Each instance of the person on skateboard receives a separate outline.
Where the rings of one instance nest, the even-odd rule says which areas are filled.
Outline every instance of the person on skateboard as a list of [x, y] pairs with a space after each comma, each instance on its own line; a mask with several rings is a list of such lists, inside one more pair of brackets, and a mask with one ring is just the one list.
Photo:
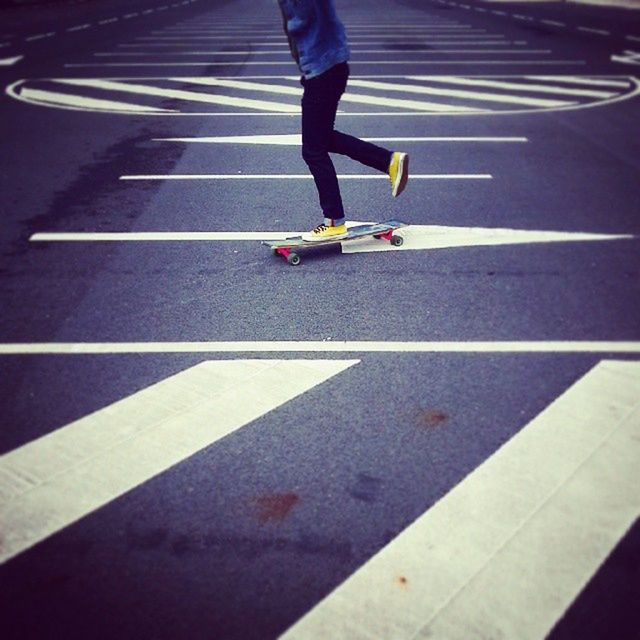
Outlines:
[[301, 83], [304, 89], [302, 99], [302, 156], [314, 179], [325, 221], [302, 237], [311, 242], [331, 238], [338, 239], [347, 235], [344, 210], [336, 172], [329, 153], [345, 155], [365, 165], [387, 174], [390, 178], [393, 198], [399, 196], [406, 186], [408, 178], [409, 157], [406, 153], [394, 152], [335, 130], [334, 126], [338, 104], [348, 82], [350, 52], [344, 27], [336, 13], [333, 0], [278, 0], [291, 53], [301, 72]]

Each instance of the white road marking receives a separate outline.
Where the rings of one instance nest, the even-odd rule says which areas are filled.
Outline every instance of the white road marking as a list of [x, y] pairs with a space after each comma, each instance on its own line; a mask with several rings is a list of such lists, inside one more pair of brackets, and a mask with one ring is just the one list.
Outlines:
[[154, 341], [93, 343], [89, 342], [63, 343], [0, 343], [0, 355], [43, 355], [68, 354], [77, 355], [149, 353], [381, 353], [457, 353], [476, 354], [499, 353], [604, 354], [640, 354], [640, 341], [434, 341], [332, 341], [223, 341], [161, 342]]
[[565, 83], [592, 86], [602, 86], [622, 88], [629, 88], [629, 80], [625, 81], [608, 80], [595, 78], [576, 76], [568, 76], [564, 75], [560, 76], [542, 76], [537, 75], [533, 76], [523, 76], [528, 79], [540, 80], [563, 84]]
[[[350, 67], [366, 65], [374, 66], [403, 65], [411, 66], [440, 64], [445, 65], [544, 65], [550, 66], [557, 65], [563, 66], [576, 65], [583, 65], [587, 62], [583, 60], [486, 60], [480, 61], [476, 60], [461, 59], [457, 60], [404, 60], [398, 61], [380, 60], [350, 60]], [[65, 63], [64, 68], [127, 67], [190, 67], [235, 66], [290, 66], [291, 61], [274, 62], [254, 61], [235, 62], [231, 61], [223, 62], [174, 62], [169, 61], [160, 63], [143, 62], [137, 63]]]
[[240, 107], [270, 111], [296, 113], [300, 112], [300, 107], [288, 104], [259, 100], [231, 97], [180, 90], [160, 88], [147, 85], [104, 80], [84, 79], [58, 79], [57, 82], [68, 85], [88, 87], [106, 90], [178, 99], [194, 102]]
[[[546, 93], [598, 98], [608, 98], [616, 96], [616, 93], [554, 86], [511, 82], [500, 80], [479, 79], [453, 76], [409, 76], [408, 79], [431, 82], [485, 87], [519, 91], [528, 91], [536, 93]], [[545, 78], [550, 81], [558, 77], [553, 76]], [[628, 83], [621, 83], [622, 86], [628, 87]]]
[[[365, 239], [343, 243], [342, 248], [344, 253], [408, 250], [430, 250], [461, 247], [497, 246], [520, 244], [625, 240], [634, 239], [634, 235], [620, 234], [601, 234], [577, 232], [567, 232], [443, 226], [433, 225], [409, 225], [395, 232], [405, 238], [402, 247], [394, 247], [388, 243], [372, 239]], [[33, 234], [29, 240], [33, 242], [153, 242], [231, 241], [235, 242], [267, 240], [279, 240], [301, 235], [302, 231], [270, 231], [248, 232], [244, 231], [208, 232], [150, 232], [42, 232]], [[365, 222], [350, 221], [347, 226], [354, 226]]]
[[[397, 99], [382, 97], [356, 94], [349, 92], [340, 97], [343, 103], [353, 103], [375, 105], [431, 112], [442, 111], [474, 112], [480, 110], [479, 108], [460, 106], [404, 99]], [[181, 78], [182, 81], [207, 86], [218, 86], [238, 89], [299, 96], [303, 95], [300, 87], [290, 87], [279, 85], [231, 80], [226, 80], [219, 78], [206, 78], [197, 77], [193, 78]], [[351, 79], [350, 84], [355, 87], [356, 79]], [[177, 77], [171, 80], [178, 81]]]
[[20, 92], [19, 96], [27, 101], [32, 100], [53, 105], [63, 105], [68, 108], [97, 110], [106, 111], [130, 113], [162, 113], [166, 114], [177, 113], [173, 110], [117, 101], [97, 99], [42, 90], [25, 88]]
[[[569, 106], [576, 103], [565, 100], [554, 100], [508, 95], [503, 95], [485, 92], [450, 89], [440, 89], [432, 87], [364, 80], [353, 79], [349, 81], [349, 86], [383, 90], [388, 91], [398, 91], [459, 98], [469, 100], [507, 104], [514, 104], [534, 107], [549, 108]], [[425, 78], [414, 78], [423, 80]]]
[[342, 253], [374, 252], [392, 250], [431, 250], [448, 248], [477, 246], [494, 246], [524, 244], [566, 242], [604, 241], [625, 240], [634, 239], [633, 235], [617, 234], [619, 235], [576, 232], [568, 232], [462, 227], [427, 225], [411, 225], [396, 232], [404, 238], [404, 243], [399, 247], [395, 247], [388, 243], [366, 238], [357, 242], [347, 242], [342, 245]]
[[39, 34], [25, 38], [25, 41], [30, 42], [52, 37], [56, 35], [56, 32], [49, 32], [47, 33]]
[[[92, 55], [96, 57], [139, 57], [150, 56], [162, 58], [162, 56], [244, 56], [251, 55], [292, 56], [287, 48], [282, 51], [185, 51], [141, 52], [97, 52]], [[466, 54], [485, 55], [494, 54], [517, 55], [543, 55], [550, 54], [552, 50], [512, 49], [501, 49], [497, 50], [491, 49], [480, 50], [458, 49], [449, 49], [415, 48], [411, 47], [411, 54], [420, 53], [427, 55], [456, 54]], [[362, 49], [356, 53], [367, 54], [405, 55], [406, 51], [402, 50], [396, 51], [391, 51], [384, 49]]]
[[[314, 178], [309, 174], [181, 174], [153, 175], [128, 175], [120, 176], [120, 180], [140, 181], [145, 180], [310, 180]], [[491, 174], [411, 174], [411, 180], [481, 180], [492, 179]], [[388, 175], [378, 174], [342, 174], [337, 177], [341, 180], [389, 180]]]
[[[183, 138], [154, 138], [155, 141], [198, 143], [247, 144], [288, 145], [301, 145], [301, 134], [266, 134], [264, 135], [253, 135]], [[454, 137], [445, 137], [426, 136], [424, 137], [364, 137], [363, 140], [373, 142], [405, 142], [409, 143], [416, 142], [444, 142], [513, 143], [528, 142], [527, 137], [466, 137], [462, 136]]]
[[[637, 79], [629, 76], [607, 76], [594, 78], [575, 76], [522, 76], [504, 75], [440, 76], [378, 74], [358, 74], [351, 77], [352, 89], [343, 96], [339, 117], [438, 115], [512, 113], [590, 108], [631, 99], [640, 91]], [[55, 83], [85, 87], [113, 92], [122, 91], [161, 98], [181, 99], [176, 111], [168, 115], [222, 117], [275, 116], [279, 117], [298, 115], [300, 111], [299, 99], [303, 92], [295, 75], [266, 75], [243, 76], [242, 80], [225, 77], [197, 76], [105, 78], [56, 78], [17, 81], [5, 89], [8, 95], [31, 104], [88, 110], [80, 105], [86, 90], [77, 90], [78, 105], [69, 93], [69, 106], [27, 99], [28, 92], [23, 91], [33, 82], [37, 87], [58, 89]], [[185, 83], [245, 91], [282, 94], [296, 99], [282, 102], [258, 100], [252, 103], [241, 97], [227, 97], [216, 91], [187, 91], [182, 88]], [[225, 103], [229, 110], [196, 112], [189, 102]], [[436, 93], [438, 101], [409, 100], [407, 93]], [[494, 88], [498, 91], [466, 92], [446, 85], [464, 85], [475, 88]], [[370, 86], [379, 88], [366, 93], [358, 93], [358, 83], [364, 84], [370, 80], [382, 80]], [[559, 96], [557, 101], [542, 101], [535, 93], [549, 93]], [[348, 111], [348, 103], [366, 104], [364, 111]], [[262, 113], [253, 113], [248, 109], [237, 111], [231, 107], [254, 107]], [[529, 102], [511, 109], [504, 102]], [[386, 96], [394, 90], [404, 94], [395, 99]], [[493, 96], [482, 105], [482, 95]], [[523, 82], [522, 78], [529, 80], [539, 79], [545, 82]], [[625, 91], [599, 90], [614, 87]], [[376, 110], [375, 104], [390, 108]], [[178, 83], [178, 90], [166, 83]], [[406, 84], [407, 80], [416, 81], [421, 84]], [[531, 101], [537, 101], [536, 107], [530, 108]], [[146, 115], [159, 115], [150, 111]], [[399, 85], [395, 80], [406, 81]], [[260, 108], [269, 105], [268, 109]]]
[[69, 28], [65, 30], [68, 32], [75, 32], [88, 29], [92, 26], [90, 23], [88, 23]]
[[0, 66], [11, 66], [15, 64], [24, 58], [23, 54], [18, 56], [16, 56], [8, 58], [0, 59]]
[[[447, 38], [442, 40], [438, 39], [431, 39], [427, 41], [422, 40], [412, 43], [407, 39], [402, 40], [404, 44], [428, 45], [435, 50], [442, 46], [463, 46], [467, 47], [474, 46], [480, 47], [495, 46], [525, 45], [527, 41], [508, 41], [495, 39], [485, 40], [477, 38], [473, 38], [469, 40], [465, 38], [455, 39]], [[117, 46], [123, 48], [145, 48], [149, 49], [172, 48], [183, 48], [191, 45], [190, 43], [180, 42], [147, 42], [143, 43], [128, 43], [118, 44]], [[360, 47], [382, 44], [379, 40], [374, 40], [357, 43], [350, 42], [350, 47], [354, 53], [361, 53]], [[288, 46], [279, 42], [258, 42], [254, 43], [256, 47], [268, 47], [281, 49], [285, 51], [289, 51]], [[227, 43], [196, 43], [202, 46], [208, 45], [215, 46], [245, 46], [243, 45], [227, 45]], [[255, 50], [250, 53], [259, 53]]]
[[0, 520], [2, 524], [2, 543], [0, 547], [0, 563], [4, 562], [215, 442], [356, 364], [357, 360], [232, 360], [204, 362], [72, 423], [0, 457]]
[[640, 42], [640, 37], [631, 35], [628, 35], [624, 38], [635, 42]]
[[101, 25], [105, 25], [114, 23], [118, 21], [120, 19], [116, 17], [108, 19], [106, 19], [101, 21], [100, 20], [98, 24]]
[[546, 20], [542, 19], [544, 20], [540, 20], [540, 22], [548, 25], [562, 27], [566, 27], [565, 23], [560, 22], [552, 20]]
[[610, 35], [610, 32], [605, 30], [586, 27], [581, 26], [577, 26], [578, 31], [595, 34], [602, 35]]
[[640, 65], [640, 52], [636, 52], [631, 50], [627, 50], [621, 55], [612, 55], [610, 59], [614, 62], [617, 62], [627, 64]]
[[640, 362], [602, 361], [307, 614], [280, 637], [284, 640], [317, 637], [350, 640], [370, 638], [465, 640], [474, 637], [538, 640], [545, 637], [640, 513], [640, 495], [637, 484], [640, 461]]

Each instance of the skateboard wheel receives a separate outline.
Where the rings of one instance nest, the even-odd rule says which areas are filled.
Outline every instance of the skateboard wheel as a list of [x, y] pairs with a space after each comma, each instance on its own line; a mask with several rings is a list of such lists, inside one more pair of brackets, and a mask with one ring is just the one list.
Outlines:
[[401, 236], [397, 235], [393, 235], [391, 239], [391, 244], [394, 246], [398, 247], [402, 245], [404, 240]]
[[301, 260], [299, 255], [295, 253], [290, 253], [287, 259], [288, 264], [292, 266], [296, 266], [299, 265]]

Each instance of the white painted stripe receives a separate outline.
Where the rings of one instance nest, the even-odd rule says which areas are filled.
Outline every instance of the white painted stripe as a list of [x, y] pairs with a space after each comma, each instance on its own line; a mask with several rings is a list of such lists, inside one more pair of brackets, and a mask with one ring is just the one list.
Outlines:
[[25, 41], [29, 42], [47, 38], [52, 37], [54, 36], [56, 32], [47, 32], [49, 33], [39, 34], [25, 38]]
[[[373, 43], [405, 41], [410, 42], [421, 41], [427, 43], [440, 40], [452, 40], [456, 41], [471, 40], [502, 40], [507, 36], [469, 32], [464, 34], [452, 33], [413, 35], [409, 34], [395, 35], [388, 34], [384, 36], [373, 38], [369, 36], [355, 36], [349, 40], [350, 44], [368, 42]], [[230, 41], [234, 43], [245, 43], [241, 46], [246, 46], [246, 41], [236, 36], [198, 36], [184, 37], [155, 35], [157, 36], [141, 36], [133, 39], [137, 42], [179, 42], [192, 47], [193, 43], [203, 44], [221, 41]], [[283, 40], [283, 35], [275, 36], [261, 35], [254, 37], [261, 40], [272, 40], [280, 45]]]
[[[383, 97], [356, 94], [349, 92], [340, 97], [342, 102], [375, 105], [431, 112], [436, 111], [442, 111], [475, 112], [479, 110], [475, 108], [404, 99], [395, 99]], [[197, 78], [173, 78], [173, 80], [208, 86], [219, 86], [247, 90], [301, 96], [302, 89], [298, 87], [289, 87], [278, 85], [230, 80], [225, 80], [218, 78]], [[350, 79], [350, 84], [354, 86], [356, 81]]]
[[568, 76], [564, 75], [560, 76], [542, 76], [537, 75], [533, 76], [525, 76], [526, 79], [540, 80], [564, 84], [574, 84], [590, 86], [601, 86], [623, 88], [629, 88], [630, 84], [629, 80], [623, 81], [609, 80], [596, 78], [576, 76]]
[[449, 97], [486, 102], [494, 102], [504, 104], [513, 104], [537, 107], [544, 107], [548, 108], [568, 106], [575, 102], [563, 100], [554, 100], [508, 95], [503, 95], [491, 93], [450, 89], [440, 89], [432, 87], [362, 80], [353, 79], [349, 81], [350, 86], [392, 91], [399, 91], [407, 93], [416, 93]]
[[560, 22], [552, 20], [546, 20], [542, 19], [544, 20], [540, 20], [540, 22], [548, 25], [562, 27], [566, 27], [565, 23]]
[[[372, 26], [348, 25], [348, 32], [356, 35], [369, 32], [373, 35], [383, 35], [391, 33], [398, 35], [439, 31], [447, 32], [483, 31], [487, 30], [463, 25], [409, 25], [397, 23], [399, 24], [381, 25]], [[151, 31], [156, 34], [170, 32], [185, 34], [200, 32], [215, 34], [231, 34], [237, 37], [247, 34], [254, 36], [264, 33], [272, 34], [276, 37], [284, 37], [280, 28], [248, 28], [243, 26], [218, 28], [203, 26], [191, 27], [169, 27], [165, 29]]]
[[124, 19], [129, 19], [135, 17], [136, 17], [140, 14], [136, 13], [131, 13], [123, 15]]
[[[171, 174], [163, 175], [128, 175], [120, 176], [120, 180], [310, 180], [314, 178], [309, 174]], [[491, 174], [411, 174], [411, 180], [477, 180], [492, 179]], [[388, 175], [376, 174], [342, 174], [337, 177], [341, 180], [389, 180]]]
[[458, 84], [470, 86], [478, 86], [509, 90], [568, 95], [585, 97], [608, 98], [618, 95], [616, 93], [545, 85], [520, 83], [496, 80], [466, 78], [450, 76], [412, 76], [408, 79], [431, 82], [453, 84]]
[[458, 227], [429, 225], [411, 225], [401, 229], [396, 233], [404, 238], [403, 244], [399, 247], [367, 238], [357, 242], [350, 242], [342, 244], [342, 252], [347, 253], [374, 252], [390, 250], [398, 251], [427, 250], [461, 247], [471, 247], [545, 243], [570, 242], [607, 241], [634, 239], [634, 235], [616, 234], [618, 235], [577, 232], [568, 232], [489, 228]]
[[356, 364], [355, 360], [233, 360], [204, 362], [98, 411], [0, 457], [0, 520], [2, 524], [2, 545], [0, 549], [0, 563], [6, 561], [213, 443]]
[[[102, 52], [92, 53], [96, 57], [138, 57], [187, 56], [243, 56], [252, 55], [291, 56], [290, 51], [288, 49], [281, 51], [185, 51], [153, 52]], [[480, 55], [498, 54], [519, 55], [543, 55], [550, 54], [552, 50], [516, 49], [502, 49], [496, 50], [492, 49], [474, 50], [465, 49], [417, 48], [411, 47], [411, 54], [419, 53], [427, 55], [456, 54], [462, 53]], [[356, 53], [363, 54], [406, 55], [406, 51], [402, 50], [392, 51], [385, 49], [359, 49]]]
[[74, 32], [82, 30], [85, 30], [91, 27], [91, 24], [87, 23], [70, 28], [66, 29], [67, 32]]
[[[583, 65], [587, 62], [582, 60], [477, 60], [459, 59], [461, 60], [403, 60], [399, 61], [379, 60], [350, 60], [350, 67], [365, 65], [375, 66], [400, 65], [414, 66], [419, 65], [431, 65], [435, 64], [450, 65], [551, 65]], [[137, 63], [70, 63], [64, 64], [64, 68], [127, 67], [190, 67], [237, 66], [275, 66], [292, 65], [291, 61], [275, 62], [255, 61], [235, 62], [231, 61], [221, 62], [167, 62], [159, 63], [143, 62]]]
[[638, 36], [628, 35], [624, 38], [635, 42], [640, 42], [640, 37]]
[[236, 341], [164, 342], [146, 341], [142, 342], [76, 343], [0, 343], [0, 355], [108, 354], [139, 353], [459, 353], [476, 354], [499, 353], [544, 353], [565, 354], [588, 353], [615, 354], [640, 354], [640, 342], [626, 341], [443, 341], [436, 342], [424, 341], [413, 342], [388, 341]]
[[113, 18], [108, 19], [100, 21], [99, 21], [98, 25], [105, 25], [114, 23], [118, 21], [120, 19], [116, 17]]
[[[237, 31], [196, 28], [188, 28], [178, 29], [168, 28], [161, 30], [153, 30], [149, 33], [155, 36], [174, 37], [218, 37], [237, 38], [250, 35], [251, 39], [258, 37], [278, 38], [282, 39], [284, 35], [281, 29], [241, 29]], [[487, 33], [487, 29], [459, 27], [432, 27], [408, 30], [398, 30], [392, 26], [376, 32], [368, 29], [364, 30], [359, 30], [349, 27], [349, 42], [352, 38], [360, 38], [365, 37], [374, 38], [405, 37], [403, 36], [418, 37], [443, 34], [449, 34], [453, 35], [473, 33]]]
[[324, 638], [351, 640], [370, 638], [467, 640], [481, 632], [482, 637], [539, 640], [545, 637], [640, 513], [640, 494], [636, 489], [640, 462], [640, 363], [603, 361], [580, 380], [284, 634], [281, 639]]
[[15, 64], [24, 58], [23, 54], [18, 56], [10, 57], [11, 58], [0, 59], [0, 66], [11, 66]]
[[[526, 41], [510, 41], [494, 39], [487, 39], [475, 38], [469, 39], [463, 38], [457, 39], [447, 38], [443, 40], [433, 39], [427, 41], [421, 40], [414, 43], [409, 42], [410, 38], [402, 41], [405, 44], [427, 45], [437, 50], [439, 46], [477, 46], [479, 47], [494, 46], [524, 45]], [[150, 49], [167, 48], [184, 48], [191, 45], [188, 43], [147, 42], [145, 43], [130, 43], [118, 44], [117, 47], [128, 48], [146, 48]], [[378, 40], [364, 41], [357, 43], [350, 41], [350, 47], [354, 53], [360, 53], [360, 47], [383, 44]], [[279, 42], [257, 42], [253, 44], [257, 47], [266, 47], [282, 49], [289, 52], [288, 46]], [[201, 43], [201, 46], [235, 46], [227, 43]], [[250, 53], [259, 53], [255, 50]]]
[[140, 95], [147, 95], [178, 99], [194, 102], [240, 107], [270, 111], [296, 113], [300, 112], [300, 107], [288, 104], [258, 100], [231, 97], [180, 90], [160, 88], [147, 85], [92, 79], [59, 79], [55, 82], [75, 86], [81, 86], [113, 91], [132, 93]]
[[578, 26], [577, 29], [582, 32], [591, 33], [601, 35], [610, 35], [610, 32], [605, 30], [586, 27], [580, 26]]
[[[153, 141], [200, 143], [255, 144], [301, 146], [301, 134], [266, 134], [261, 135], [224, 136], [214, 137], [182, 138], [154, 138]], [[469, 142], [478, 143], [519, 143], [528, 141], [527, 137], [466, 137], [462, 136], [454, 137], [445, 137], [426, 136], [424, 137], [364, 137], [363, 140], [371, 142], [403, 142], [407, 143], [442, 142], [465, 143]]]
[[272, 84], [260, 83], [243, 80], [206, 77], [170, 77], [169, 80], [176, 82], [195, 84], [203, 86], [210, 86], [262, 92], [293, 96], [297, 98], [302, 97], [303, 89], [299, 86], [287, 86], [276, 84]]
[[[402, 247], [395, 247], [390, 244], [367, 238], [354, 242], [343, 243], [342, 248], [344, 253], [409, 250], [431, 250], [462, 247], [498, 246], [520, 244], [624, 240], [634, 239], [632, 235], [595, 234], [591, 233], [502, 229], [496, 228], [453, 227], [433, 225], [409, 225], [396, 232], [404, 238]], [[153, 242], [234, 241], [280, 240], [301, 235], [302, 231], [216, 232], [43, 232], [33, 234], [29, 240], [33, 242]], [[350, 221], [347, 226], [353, 226], [364, 222]]]
[[[382, 42], [391, 41], [395, 42], [414, 41], [429, 41], [433, 39], [471, 39], [475, 38], [484, 39], [504, 39], [506, 35], [489, 33], [483, 30], [467, 30], [463, 31], [437, 31], [396, 35], [387, 32], [383, 34], [354, 34], [349, 39], [349, 43], [366, 41], [371, 42]], [[248, 34], [233, 36], [229, 35], [209, 34], [204, 33], [170, 34], [158, 32], [151, 32], [153, 35], [139, 36], [134, 40], [151, 40], [155, 39], [173, 41], [178, 40], [189, 43], [196, 41], [230, 41], [245, 45], [249, 40], [253, 43], [265, 40], [282, 43], [283, 37], [286, 45], [286, 39], [281, 32], [277, 35], [259, 34], [252, 34], [249, 39]]]
[[162, 113], [169, 114], [178, 112], [172, 110], [118, 101], [97, 99], [36, 89], [24, 88], [17, 95], [21, 99], [47, 103], [53, 105], [62, 105], [73, 108], [80, 109], [94, 109], [108, 111], [134, 113]]

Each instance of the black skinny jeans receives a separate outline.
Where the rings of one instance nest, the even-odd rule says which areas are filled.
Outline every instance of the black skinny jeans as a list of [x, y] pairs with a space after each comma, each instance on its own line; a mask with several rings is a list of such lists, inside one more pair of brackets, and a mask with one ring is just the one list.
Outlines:
[[336, 113], [339, 101], [345, 90], [349, 74], [349, 67], [346, 62], [336, 65], [316, 78], [300, 80], [304, 89], [302, 100], [302, 156], [313, 176], [319, 196], [320, 205], [326, 218], [335, 220], [344, 218], [344, 210], [336, 173], [329, 153], [336, 153], [347, 156], [365, 165], [386, 173], [392, 156], [391, 151], [334, 130]]

